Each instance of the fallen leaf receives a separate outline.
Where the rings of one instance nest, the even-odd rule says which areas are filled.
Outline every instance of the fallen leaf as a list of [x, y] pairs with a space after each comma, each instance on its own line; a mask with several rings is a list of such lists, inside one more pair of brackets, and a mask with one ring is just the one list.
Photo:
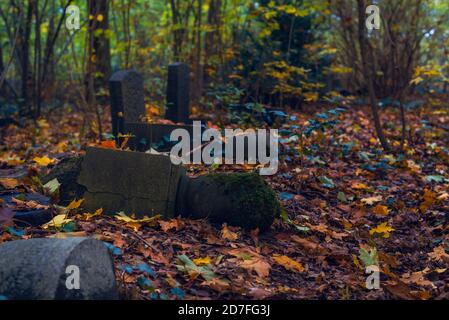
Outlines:
[[378, 206], [374, 207], [373, 212], [378, 215], [386, 216], [388, 215], [390, 211], [388, 207], [383, 205], [376, 205]]
[[108, 140], [106, 141], [101, 141], [99, 146], [103, 148], [113, 149], [117, 149], [116, 146], [116, 144], [114, 140]]
[[292, 240], [301, 245], [304, 249], [312, 251], [320, 251], [324, 249], [319, 245], [319, 244], [306, 239], [300, 237], [296, 235], [291, 236]]
[[383, 238], [389, 238], [391, 232], [395, 230], [395, 229], [385, 223], [383, 223], [372, 229], [369, 232], [370, 235], [378, 234], [382, 235]]
[[372, 196], [374, 197], [370, 197], [362, 199], [361, 202], [368, 205], [373, 205], [375, 203], [379, 202], [383, 200], [383, 197], [381, 196]]
[[88, 220], [92, 219], [94, 217], [99, 216], [103, 213], [103, 209], [101, 208], [99, 209], [98, 209], [93, 213], [85, 213], [82, 217], [83, 219], [87, 221]]
[[137, 231], [141, 228], [142, 224], [154, 223], [156, 221], [162, 216], [160, 215], [153, 216], [151, 217], [145, 216], [140, 219], [135, 219], [128, 216], [123, 212], [118, 212], [114, 217], [118, 220], [126, 222], [126, 226], [131, 228]]
[[52, 195], [56, 193], [59, 189], [60, 185], [61, 185], [57, 179], [57, 178], [54, 179], [48, 182], [44, 185], [43, 186], [46, 191], [47, 189], [47, 193], [50, 195]]
[[207, 286], [220, 293], [228, 291], [231, 287], [229, 283], [229, 282], [223, 280], [218, 278], [214, 278], [214, 279], [207, 281], [202, 282], [200, 285], [205, 286]]
[[172, 229], [178, 229], [178, 220], [176, 219], [172, 219], [168, 221], [164, 221], [162, 220], [158, 222], [161, 227], [161, 229], [165, 232], [166, 232]]
[[36, 209], [47, 209], [50, 207], [47, 205], [43, 205], [33, 200], [23, 201], [13, 197], [11, 200], [14, 203], [18, 206], [23, 208]]
[[259, 277], [264, 278], [268, 276], [271, 268], [270, 264], [261, 258], [255, 257], [241, 262], [238, 264], [243, 268], [251, 271], [255, 271]]
[[80, 199], [78, 200], [74, 200], [66, 207], [69, 209], [75, 209], [79, 208], [81, 204], [84, 200], [85, 199]]
[[208, 256], [207, 256], [203, 258], [199, 258], [193, 259], [193, 262], [198, 266], [209, 265], [211, 262], [211, 258]]
[[251, 288], [248, 293], [249, 296], [255, 299], [260, 300], [266, 299], [274, 294], [272, 292], [262, 288]]
[[424, 270], [412, 273], [407, 273], [403, 275], [402, 274], [401, 281], [402, 281], [407, 284], [413, 283], [422, 286], [436, 288], [436, 286], [430, 281], [425, 278], [425, 276], [431, 271], [427, 268], [424, 269]]
[[439, 261], [443, 261], [443, 259], [444, 259], [449, 262], [449, 254], [446, 253], [443, 245], [440, 246], [435, 248], [434, 248], [432, 252], [428, 254], [431, 258], [432, 260]]
[[42, 157], [37, 157], [33, 158], [33, 161], [37, 163], [40, 167], [41, 166], [45, 167], [56, 162], [56, 159], [52, 159], [46, 156]]
[[73, 221], [72, 219], [68, 219], [66, 214], [62, 214], [55, 216], [51, 221], [41, 226], [45, 229], [47, 229], [50, 227], [59, 228], [63, 226], [65, 224]]
[[284, 255], [275, 255], [277, 254], [273, 255], [273, 258], [275, 262], [281, 265], [288, 270], [301, 273], [305, 271], [304, 267], [298, 262]]
[[20, 184], [18, 180], [17, 179], [9, 178], [0, 178], [0, 185], [1, 185], [6, 189], [12, 189], [16, 188]]
[[364, 190], [369, 189], [369, 188], [366, 184], [358, 182], [356, 182], [351, 185], [352, 190], [353, 189], [360, 190]]
[[226, 224], [224, 224], [221, 231], [221, 236], [222, 238], [227, 240], [234, 241], [238, 239], [238, 233], [232, 232], [228, 227]]
[[180, 263], [176, 265], [177, 269], [186, 273], [193, 279], [200, 275], [207, 281], [213, 280], [214, 279], [219, 277], [207, 266], [198, 266], [189, 258], [185, 255], [178, 255], [177, 257], [179, 262]]

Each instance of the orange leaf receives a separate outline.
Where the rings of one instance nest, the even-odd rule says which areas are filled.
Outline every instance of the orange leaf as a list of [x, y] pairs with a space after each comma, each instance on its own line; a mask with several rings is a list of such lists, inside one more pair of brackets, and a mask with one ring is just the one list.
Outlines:
[[114, 140], [109, 140], [105, 141], [101, 141], [100, 143], [100, 147], [112, 149], [116, 149], [116, 144]]
[[388, 215], [389, 211], [390, 211], [388, 207], [383, 205], [377, 205], [373, 210], [374, 213], [378, 215], [382, 215], [384, 216]]
[[0, 178], [0, 185], [7, 189], [12, 189], [16, 188], [19, 184], [19, 181], [17, 179], [9, 178]]
[[158, 221], [161, 228], [164, 232], [166, 232], [172, 229], [178, 229], [178, 220], [174, 219], [169, 220], [171, 221]]
[[298, 262], [284, 255], [283, 256], [275, 254], [273, 256], [274, 261], [288, 270], [301, 273], [305, 271], [304, 267]]
[[81, 204], [84, 200], [85, 199], [81, 199], [77, 200], [74, 200], [69, 204], [67, 208], [70, 209], [75, 209], [79, 208]]

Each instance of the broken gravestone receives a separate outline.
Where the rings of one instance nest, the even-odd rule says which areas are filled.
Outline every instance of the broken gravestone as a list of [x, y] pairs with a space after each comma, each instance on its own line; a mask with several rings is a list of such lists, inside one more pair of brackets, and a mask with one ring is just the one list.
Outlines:
[[162, 155], [98, 148], [88, 148], [83, 160], [77, 181], [72, 181], [72, 185], [80, 185], [86, 188], [83, 205], [84, 209], [91, 211], [103, 208], [104, 212], [113, 214], [121, 211], [139, 216], [161, 214], [165, 218], [171, 218], [178, 215], [200, 219], [208, 218], [212, 223], [220, 224], [225, 223], [251, 230], [257, 228], [262, 231], [268, 229], [276, 217], [280, 215], [281, 208], [275, 193], [257, 173], [221, 173], [205, 175], [198, 178], [191, 178], [187, 176], [184, 167], [172, 164], [170, 157]]
[[189, 67], [184, 63], [179, 62], [168, 65], [167, 94], [167, 100], [166, 113], [165, 115], [166, 119], [170, 120], [176, 123], [188, 123], [190, 114], [189, 107]]
[[0, 295], [12, 300], [95, 300], [118, 299], [113, 262], [109, 252], [105, 245], [101, 241], [85, 238], [51, 239], [38, 239], [21, 240], [4, 243], [0, 245]]
[[100, 148], [89, 148], [84, 158], [78, 180], [79, 184], [87, 187], [84, 196], [84, 209], [92, 211], [102, 207], [105, 212], [115, 213], [122, 211], [139, 215], [150, 215], [163, 214], [167, 217], [174, 217], [177, 186], [181, 177], [185, 173], [182, 167], [172, 165], [169, 157], [161, 155], [155, 155], [138, 152], [113, 150]]

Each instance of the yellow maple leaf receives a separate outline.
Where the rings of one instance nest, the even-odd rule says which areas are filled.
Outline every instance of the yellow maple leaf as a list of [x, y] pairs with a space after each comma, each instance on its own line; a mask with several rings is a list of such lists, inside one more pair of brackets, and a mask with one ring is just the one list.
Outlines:
[[382, 201], [383, 197], [381, 196], [372, 196], [374, 197], [370, 197], [362, 199], [361, 202], [368, 205], [373, 205], [374, 203]]
[[37, 163], [39, 166], [43, 166], [45, 167], [51, 164], [55, 163], [56, 160], [54, 159], [52, 159], [46, 156], [42, 157], [37, 157], [33, 158], [33, 161]]
[[102, 22], [104, 20], [104, 16], [101, 14], [100, 13], [97, 17], [97, 21], [100, 22]]
[[280, 255], [274, 254], [273, 257], [274, 261], [288, 270], [301, 273], [305, 271], [304, 267], [298, 262], [284, 255]]
[[395, 229], [385, 223], [383, 223], [372, 229], [369, 232], [370, 235], [378, 234], [382, 235], [383, 238], [389, 238], [391, 231], [392, 233]]
[[200, 266], [207, 265], [211, 263], [211, 258], [209, 256], [205, 256], [207, 257], [193, 259], [193, 262], [196, 264], [194, 265]]
[[378, 215], [382, 215], [384, 216], [388, 215], [390, 211], [388, 207], [383, 205], [377, 205], [373, 210], [374, 213]]
[[51, 221], [41, 226], [45, 229], [47, 229], [50, 227], [59, 228], [63, 226], [65, 224], [73, 221], [72, 219], [68, 219], [66, 214], [62, 214], [55, 216]]
[[73, 200], [67, 207], [67, 209], [75, 209], [79, 208], [81, 204], [84, 200], [85, 199], [80, 199], [78, 200]]

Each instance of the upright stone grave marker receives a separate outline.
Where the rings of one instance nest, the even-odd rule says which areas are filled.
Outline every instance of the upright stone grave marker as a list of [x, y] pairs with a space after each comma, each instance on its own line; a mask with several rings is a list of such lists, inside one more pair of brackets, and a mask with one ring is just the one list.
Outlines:
[[[119, 133], [132, 135], [129, 139], [128, 145], [132, 150], [145, 151], [149, 149], [153, 144], [157, 144], [165, 140], [169, 139], [171, 132], [176, 129], [182, 128], [192, 132], [192, 126], [188, 124], [184, 125], [156, 124], [149, 124], [142, 121], [146, 114], [144, 103], [143, 78], [141, 74], [133, 70], [125, 70], [114, 73], [110, 80], [111, 113], [113, 133], [116, 137]], [[169, 67], [170, 72], [169, 81], [171, 83], [169, 97], [173, 97], [179, 95], [179, 99], [174, 99], [176, 108], [172, 110], [176, 118], [171, 119], [176, 122], [187, 122], [189, 113], [188, 110], [188, 83], [182, 76], [187, 76], [188, 82], [188, 67], [184, 64], [175, 64]], [[186, 87], [186, 93], [179, 91]], [[169, 151], [167, 150], [158, 150], [161, 151]]]
[[125, 123], [135, 122], [140, 122], [146, 113], [144, 99], [143, 79], [142, 75], [134, 70], [123, 70], [113, 74], [109, 81], [110, 87], [111, 111], [113, 134], [117, 137], [119, 133], [125, 133]]
[[177, 123], [188, 123], [190, 114], [189, 107], [189, 67], [185, 63], [177, 62], [169, 65], [168, 70], [167, 93], [167, 107], [165, 117], [167, 119]]

